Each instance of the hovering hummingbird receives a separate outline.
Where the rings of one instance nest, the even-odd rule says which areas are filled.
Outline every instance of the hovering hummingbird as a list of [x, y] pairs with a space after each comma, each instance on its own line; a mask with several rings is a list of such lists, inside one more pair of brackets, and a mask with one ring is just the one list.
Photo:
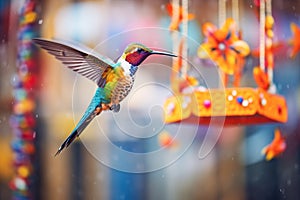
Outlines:
[[120, 109], [120, 103], [128, 94], [132, 88], [138, 67], [149, 55], [162, 55], [176, 57], [176, 55], [167, 52], [155, 51], [139, 43], [133, 43], [127, 46], [124, 52], [115, 62], [108, 58], [95, 52], [87, 47], [81, 46], [75, 46], [64, 42], [58, 41], [36, 38], [32, 40], [38, 45], [49, 53], [53, 55], [66, 66], [74, 71], [96, 83], [98, 87], [89, 105], [84, 114], [72, 132], [62, 144], [59, 148], [55, 155], [59, 154], [62, 150], [70, 145], [76, 137], [78, 137], [91, 121], [104, 110], [111, 110], [117, 113]]

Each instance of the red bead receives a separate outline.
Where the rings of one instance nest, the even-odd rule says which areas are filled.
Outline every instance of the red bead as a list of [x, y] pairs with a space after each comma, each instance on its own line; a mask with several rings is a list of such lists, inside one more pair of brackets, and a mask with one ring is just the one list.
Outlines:
[[211, 106], [211, 101], [209, 100], [204, 100], [203, 104], [205, 108], [210, 108]]

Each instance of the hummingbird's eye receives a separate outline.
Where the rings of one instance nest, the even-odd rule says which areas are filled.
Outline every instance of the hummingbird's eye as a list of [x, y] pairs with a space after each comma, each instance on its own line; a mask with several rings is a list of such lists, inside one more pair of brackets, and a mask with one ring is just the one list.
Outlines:
[[141, 48], [137, 48], [137, 52], [139, 53], [143, 52], [143, 49]]

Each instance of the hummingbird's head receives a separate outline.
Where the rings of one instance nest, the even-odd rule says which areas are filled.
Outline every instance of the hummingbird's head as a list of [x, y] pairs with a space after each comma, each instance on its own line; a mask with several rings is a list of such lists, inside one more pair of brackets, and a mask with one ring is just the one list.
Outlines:
[[129, 63], [134, 66], [137, 66], [141, 64], [148, 56], [156, 54], [157, 55], [162, 55], [176, 57], [176, 55], [166, 52], [159, 51], [155, 51], [141, 44], [137, 43], [133, 43], [133, 44], [128, 45], [124, 52], [122, 57]]

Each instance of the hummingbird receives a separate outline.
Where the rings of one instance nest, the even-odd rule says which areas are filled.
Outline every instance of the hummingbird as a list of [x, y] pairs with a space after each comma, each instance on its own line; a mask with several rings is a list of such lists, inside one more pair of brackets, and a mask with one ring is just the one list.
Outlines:
[[120, 102], [128, 95], [132, 88], [135, 80], [135, 75], [139, 65], [150, 55], [161, 55], [174, 57], [178, 57], [172, 53], [161, 51], [156, 51], [151, 49], [140, 43], [132, 43], [127, 46], [120, 57], [114, 61], [107, 57], [96, 52], [89, 48], [82, 45], [76, 45], [65, 42], [40, 38], [32, 39], [34, 43], [49, 53], [53, 55], [67, 67], [81, 75], [96, 83], [98, 86], [92, 99], [85, 112], [74, 129], [58, 149], [55, 156], [59, 154], [63, 149], [68, 147], [73, 142], [75, 138], [79, 136], [92, 120], [103, 111], [108, 110], [115, 112], [119, 112], [120, 108]]

